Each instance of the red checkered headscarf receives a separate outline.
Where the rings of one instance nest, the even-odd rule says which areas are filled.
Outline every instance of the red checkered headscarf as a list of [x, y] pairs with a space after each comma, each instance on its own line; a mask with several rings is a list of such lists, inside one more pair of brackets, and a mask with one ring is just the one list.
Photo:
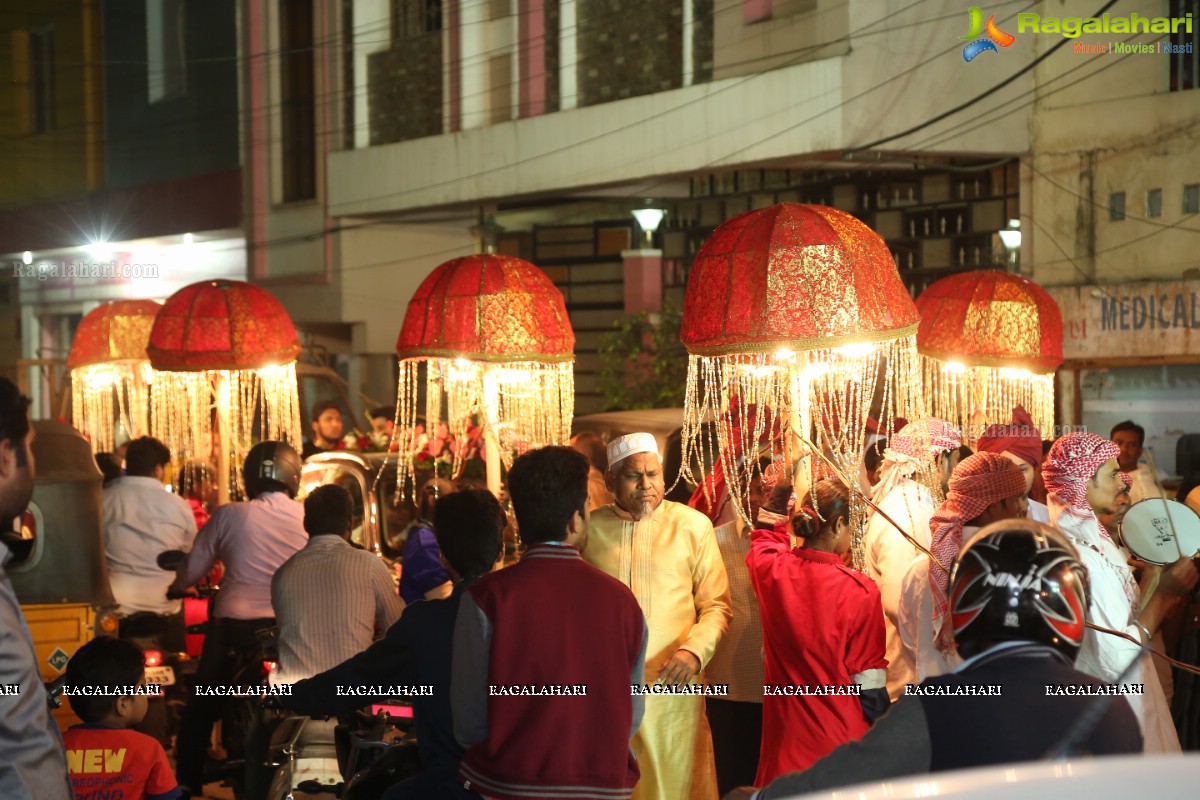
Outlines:
[[[961, 461], [954, 470], [949, 483], [949, 492], [931, 519], [932, 544], [930, 550], [939, 563], [949, 570], [961, 547], [964, 524], [977, 517], [992, 504], [1024, 493], [1026, 484], [1021, 469], [1004, 456], [993, 453], [977, 453]], [[937, 638], [939, 648], [948, 649], [953, 643], [947, 596], [949, 573], [931, 562], [929, 570], [929, 583], [933, 598], [933, 617], [935, 624], [942, 622]]]
[[1048, 493], [1066, 506], [1074, 508], [1087, 507], [1086, 485], [1104, 463], [1119, 456], [1119, 449], [1116, 444], [1096, 434], [1078, 432], [1065, 435], [1056, 441], [1047, 455], [1043, 468], [1043, 475]]
[[889, 438], [880, 472], [879, 482], [872, 492], [872, 497], [880, 502], [905, 478], [909, 478], [932, 457], [959, 448], [962, 443], [962, 434], [960, 430], [944, 420], [930, 418], [912, 422]]
[[[1054, 524], [1070, 533], [1069, 528], [1078, 527], [1094, 532], [1102, 539], [1111, 541], [1111, 537], [1096, 517], [1086, 498], [1087, 483], [1092, 479], [1103, 464], [1118, 457], [1120, 451], [1116, 444], [1094, 433], [1074, 432], [1059, 438], [1048, 453], [1043, 466], [1043, 475]], [[1061, 520], [1062, 513], [1068, 515], [1072, 520]]]

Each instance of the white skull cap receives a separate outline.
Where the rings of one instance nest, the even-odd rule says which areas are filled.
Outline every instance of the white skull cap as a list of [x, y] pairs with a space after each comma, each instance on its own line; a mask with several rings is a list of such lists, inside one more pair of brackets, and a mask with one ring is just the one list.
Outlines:
[[607, 447], [608, 465], [610, 469], [621, 461], [630, 456], [641, 453], [652, 453], [656, 455], [660, 455], [655, 437], [649, 433], [632, 433], [620, 437], [610, 442]]

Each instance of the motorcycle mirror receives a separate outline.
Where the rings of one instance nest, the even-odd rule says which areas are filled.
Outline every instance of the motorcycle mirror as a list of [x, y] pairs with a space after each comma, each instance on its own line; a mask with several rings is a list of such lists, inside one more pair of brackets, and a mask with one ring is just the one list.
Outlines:
[[161, 569], [169, 571], [175, 571], [184, 562], [186, 555], [183, 551], [177, 550], [170, 550], [162, 553], [157, 557], [156, 562]]

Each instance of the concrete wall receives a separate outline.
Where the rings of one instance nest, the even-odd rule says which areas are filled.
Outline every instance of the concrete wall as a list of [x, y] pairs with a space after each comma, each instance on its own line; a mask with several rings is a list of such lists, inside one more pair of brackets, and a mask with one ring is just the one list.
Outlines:
[[393, 353], [408, 302], [422, 280], [439, 265], [448, 260], [476, 252], [476, 241], [469, 228], [476, 223], [470, 216], [437, 224], [372, 224], [356, 227], [360, 220], [345, 220], [348, 229], [339, 234], [340, 277], [342, 288], [340, 314], [344, 321], [365, 324], [365, 329], [355, 333], [355, 351], [369, 353]]
[[[97, 7], [67, 0], [44, 0], [35, 4], [18, 0], [0, 3], [0, 116], [5, 122], [0, 128], [0, 150], [4, 156], [4, 167], [0, 174], [0, 208], [24, 207], [78, 197], [100, 187], [103, 179], [100, 52], [100, 22]], [[52, 26], [55, 46], [55, 95], [56, 123], [52, 131], [32, 133], [30, 114], [32, 83], [25, 31]]]
[[237, 17], [235, 0], [209, 0], [182, 3], [185, 70], [183, 94], [151, 103], [148, 94], [147, 4], [126, 2], [103, 2], [105, 119], [104, 128], [107, 186], [115, 189], [238, 167], [240, 162], [238, 134], [238, 104]]
[[[797, 149], [820, 150], [839, 140], [837, 115], [826, 113], [837, 102], [835, 93], [779, 105], [773, 100], [796, 84], [837, 85], [841, 82], [841, 60], [829, 60], [768, 73], [751, 79], [733, 79], [408, 142], [330, 155], [330, 212], [336, 216], [473, 202], [626, 181], [698, 169], [708, 162], [731, 154], [733, 158], [777, 158], [795, 153]], [[791, 132], [759, 147], [743, 148], [751, 132]], [[814, 123], [800, 127], [812, 116]]]
[[[860, 145], [906, 129], [980, 95], [984, 99], [945, 120], [882, 147], [887, 150], [912, 150], [921, 153], [1012, 154], [1029, 150], [1029, 105], [1021, 99], [1030, 92], [1032, 77], [1028, 75], [993, 93], [987, 91], [1022, 60], [1004, 52], [1005, 61], [964, 63], [960, 39], [966, 16], [923, 5], [896, 15], [887, 1], [859, 0], [851, 4], [849, 18], [865, 21], [848, 54], [488, 127], [330, 156], [329, 209], [334, 216], [474, 203], [749, 164], [788, 161], [795, 164], [810, 156]], [[888, 26], [904, 26], [900, 34], [888, 35]]]
[[636, 0], [578, 0], [578, 63], [576, 69], [581, 106], [670, 90], [682, 86], [682, 3], [678, 0], [659, 0], [649, 3]]
[[[1183, 215], [1181, 204], [1183, 185], [1200, 183], [1200, 160], [1195, 156], [1200, 128], [1200, 91], [1168, 92], [1168, 62], [1165, 56], [1074, 53], [1073, 44], [1108, 44], [1115, 41], [1154, 42], [1160, 35], [1084, 34], [1050, 56], [1037, 71], [1039, 99], [1033, 132], [1034, 147], [1031, 206], [1035, 280], [1045, 285], [1177, 278], [1200, 267], [1196, 252], [1198, 222]], [[1166, 3], [1136, 0], [1118, 6], [1111, 13], [1126, 16], [1134, 12], [1151, 17], [1165, 14]], [[1126, 220], [1109, 221], [1109, 197], [1112, 192], [1126, 193]], [[1162, 189], [1162, 217], [1146, 219], [1146, 192], [1155, 188]], [[1070, 0], [1052, 13], [1085, 16], [1093, 11], [1087, 3]], [[1040, 53], [1062, 39], [1051, 34], [1036, 37]]]
[[774, 0], [771, 17], [747, 22], [744, 12], [746, 3], [741, 0], [713, 0], [712, 34], [713, 76], [717, 79], [745, 75], [764, 70], [847, 54], [850, 49], [850, 4], [836, 0]]

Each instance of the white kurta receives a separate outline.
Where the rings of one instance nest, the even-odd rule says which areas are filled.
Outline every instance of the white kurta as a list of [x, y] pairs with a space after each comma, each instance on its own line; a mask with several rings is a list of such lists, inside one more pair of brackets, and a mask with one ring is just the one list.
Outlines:
[[1049, 510], [1047, 505], [1028, 498], [1027, 505], [1028, 503], [1027, 518], [1032, 521], [1050, 524], [1050, 519]]
[[[906, 659], [898, 632], [901, 585], [916, 555], [924, 556], [889, 522], [876, 511], [870, 516], [864, 537], [867, 572], [879, 587], [885, 616], [886, 656], [889, 663], [887, 683], [889, 697], [894, 701], [903, 694], [905, 684], [912, 681], [913, 671], [911, 661]], [[927, 549], [931, 542], [930, 520], [936, 509], [932, 494], [926, 487], [911, 479], [903, 479], [878, 503], [881, 508]]]
[[[1124, 633], [1141, 642], [1142, 634], [1135, 623], [1139, 603], [1139, 590], [1126, 561], [1127, 553], [1113, 543], [1100, 537], [1093, 522], [1078, 520], [1052, 505], [1051, 512], [1055, 524], [1073, 540], [1089, 578], [1089, 598], [1088, 622]], [[1125, 694], [1142, 727], [1146, 753], [1179, 753], [1181, 748], [1168, 706], [1155, 670], [1147, 661], [1153, 657], [1148, 653], [1139, 657], [1139, 646], [1120, 637], [1088, 629], [1076, 663], [1078, 669], [1103, 681], [1114, 683], [1134, 658], [1138, 662], [1124, 679], [1125, 684], [1144, 684], [1144, 695]]]
[[[944, 653], [936, 647], [936, 634], [942, 621], [933, 617], [933, 597], [929, 584], [930, 562], [928, 556], [920, 554], [912, 560], [902, 580], [899, 599], [897, 635], [900, 642], [899, 671], [906, 675], [904, 683], [919, 683], [924, 679], [948, 673], [963, 662], [956, 653]], [[976, 526], [966, 526], [963, 531], [964, 542], [979, 530]]]

